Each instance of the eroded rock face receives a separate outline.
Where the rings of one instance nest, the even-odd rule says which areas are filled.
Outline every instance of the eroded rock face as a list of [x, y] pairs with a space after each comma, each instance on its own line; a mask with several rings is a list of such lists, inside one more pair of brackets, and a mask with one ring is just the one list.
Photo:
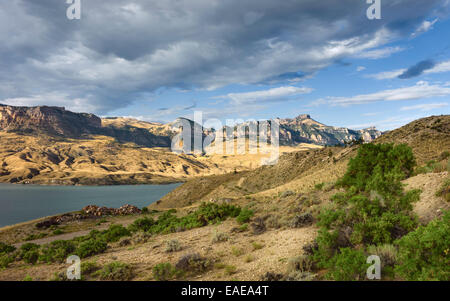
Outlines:
[[65, 110], [65, 107], [51, 107], [47, 106], [27, 107], [19, 107], [0, 104], [0, 130], [25, 134], [41, 134], [69, 138], [82, 138], [86, 135], [103, 135], [115, 138], [118, 142], [123, 143], [131, 142], [141, 146], [150, 147], [165, 147], [170, 146], [170, 137], [155, 135], [145, 129], [131, 126], [115, 127], [109, 126], [103, 127], [101, 118], [93, 114], [83, 113], [77, 113]]
[[332, 145], [341, 144], [362, 138], [366, 142], [370, 142], [383, 134], [374, 127], [360, 130], [353, 130], [345, 128], [327, 126], [312, 119], [310, 115], [303, 114], [293, 119], [279, 119], [280, 123], [280, 143], [284, 145], [291, 145], [299, 143], [309, 143], [321, 145]]
[[0, 105], [0, 129], [8, 131], [31, 132], [44, 132], [48, 134], [69, 137], [78, 137], [84, 134], [90, 134], [96, 132], [101, 126], [101, 119], [93, 114], [81, 113], [76, 113], [67, 111], [62, 107], [49, 107], [45, 106], [35, 107], [18, 107], [14, 106]]

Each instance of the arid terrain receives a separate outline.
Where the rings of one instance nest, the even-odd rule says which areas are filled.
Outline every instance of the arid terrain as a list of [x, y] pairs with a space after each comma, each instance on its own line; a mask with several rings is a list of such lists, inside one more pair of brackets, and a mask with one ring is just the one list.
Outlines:
[[[192, 158], [188, 156], [177, 157], [163, 150], [126, 148], [122, 145], [110, 148], [108, 139], [98, 137], [94, 140], [86, 140], [81, 143], [58, 142], [54, 147], [53, 154], [73, 154], [69, 164], [60, 163], [47, 167], [60, 175], [56, 183], [65, 179], [82, 178], [93, 172], [100, 180], [107, 171], [114, 174], [116, 166], [112, 162], [121, 162], [137, 180], [146, 179], [144, 173], [137, 172], [144, 164], [163, 180], [168, 176], [187, 182], [149, 207], [149, 211], [140, 215], [106, 217], [68, 222], [45, 229], [36, 229], [37, 220], [0, 229], [0, 241], [19, 247], [25, 242], [43, 245], [59, 239], [67, 240], [86, 235], [93, 229], [104, 231], [112, 224], [128, 227], [143, 217], [155, 219], [171, 212], [180, 218], [193, 213], [200, 208], [202, 203], [229, 206], [237, 206], [253, 212], [244, 223], [230, 217], [219, 222], [189, 229], [165, 233], [151, 234], [137, 231], [109, 244], [104, 251], [82, 260], [98, 270], [110, 264], [119, 262], [124, 269], [118, 278], [110, 278], [101, 273], [87, 273], [85, 280], [165, 280], [176, 279], [199, 280], [277, 280], [281, 279], [302, 280], [321, 279], [325, 270], [304, 274], [301, 279], [291, 274], [295, 271], [295, 258], [306, 254], [318, 233], [317, 219], [321, 209], [333, 206], [332, 195], [344, 191], [335, 185], [337, 180], [345, 174], [349, 160], [357, 155], [360, 145], [341, 147], [315, 147], [305, 146], [301, 149], [286, 148], [277, 165], [256, 167], [257, 157], [253, 158], [232, 156], [228, 158], [214, 157]], [[449, 184], [450, 116], [436, 116], [415, 121], [399, 129], [388, 132], [371, 143], [377, 144], [386, 142], [405, 143], [410, 146], [417, 161], [416, 172], [402, 182], [407, 192], [420, 188], [420, 199], [412, 205], [422, 226], [441, 216], [450, 208], [448, 198]], [[27, 277], [36, 280], [63, 280], [67, 264], [58, 262], [29, 264], [19, 258], [0, 271], [0, 280], [22, 280]], [[44, 157], [43, 150], [27, 150], [7, 156], [6, 143], [2, 147], [3, 168], [20, 165], [24, 168], [36, 168], [37, 154]], [[3, 133], [1, 139], [17, 140], [15, 134]], [[37, 138], [27, 137], [29, 145], [41, 145]], [[186, 270], [182, 276], [168, 266]], [[38, 175], [32, 177], [33, 181], [39, 182], [39, 174], [46, 180], [42, 170]], [[117, 172], [116, 182], [120, 182], [121, 173]], [[84, 163], [84, 160], [94, 160], [94, 163]], [[185, 260], [190, 264], [183, 267]], [[193, 173], [199, 177], [190, 178]]]
[[[261, 160], [269, 155], [260, 152], [253, 154], [247, 150], [241, 155], [235, 147], [231, 154], [225, 151], [176, 155], [170, 151], [171, 139], [178, 133], [174, 125], [177, 121], [166, 124], [140, 121], [128, 118], [100, 118], [92, 114], [74, 113], [58, 107], [17, 107], [0, 105], [0, 182], [10, 183], [64, 185], [154, 184], [185, 181], [190, 178], [251, 170], [261, 166]], [[358, 139], [370, 141], [382, 134], [378, 130], [370, 129], [357, 131], [326, 126], [314, 120], [308, 115], [302, 115], [294, 119], [284, 119], [280, 121], [280, 153], [321, 148], [325, 145], [338, 144]], [[211, 134], [210, 129], [202, 129], [203, 135]]]

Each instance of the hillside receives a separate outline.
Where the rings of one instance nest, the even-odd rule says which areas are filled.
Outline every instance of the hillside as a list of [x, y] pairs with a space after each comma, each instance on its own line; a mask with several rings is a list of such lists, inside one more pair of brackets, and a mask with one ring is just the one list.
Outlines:
[[[234, 198], [248, 196], [252, 196], [256, 194], [272, 195], [288, 190], [299, 192], [314, 188], [314, 185], [324, 182], [333, 182], [344, 174], [349, 159], [356, 154], [358, 146], [351, 147], [328, 147], [322, 149], [288, 153], [281, 156], [278, 164], [273, 166], [264, 166], [246, 173], [216, 177], [197, 179], [190, 181], [179, 187], [164, 197], [159, 204], [153, 204], [154, 208], [162, 207], [178, 207], [195, 202], [207, 201], [213, 198]], [[450, 115], [435, 116], [417, 120], [398, 129], [392, 131], [376, 139], [373, 143], [380, 143], [393, 142], [397, 144], [406, 143], [412, 148], [418, 164], [420, 166], [431, 160], [437, 160], [443, 152], [450, 149]]]
[[327, 126], [312, 119], [310, 115], [304, 114], [292, 119], [280, 119], [280, 143], [286, 145], [291, 145], [297, 143], [312, 143], [320, 145], [340, 145], [353, 140], [363, 139], [366, 142], [370, 142], [381, 136], [381, 132], [373, 128], [358, 130], [353, 130], [345, 128]]
[[450, 150], [450, 115], [442, 115], [440, 116], [432, 116], [414, 121], [398, 129], [386, 133], [375, 141], [377, 143], [396, 142], [394, 143], [406, 143], [413, 149], [416, 159], [419, 165], [422, 165], [431, 160], [438, 160], [441, 152]]
[[[357, 157], [359, 145], [343, 147], [329, 147], [285, 152], [277, 165], [190, 179], [158, 202], [151, 205], [148, 212], [137, 215], [115, 216], [105, 216], [66, 221], [48, 228], [39, 228], [35, 225], [50, 219], [46, 218], [0, 229], [0, 242], [14, 245], [18, 248], [26, 242], [35, 243], [33, 250], [18, 249], [3, 256], [0, 280], [21, 280], [27, 277], [37, 280], [64, 280], [66, 266], [58, 262], [60, 253], [64, 255], [68, 251], [55, 241], [62, 239], [81, 252], [84, 247], [91, 250], [83, 261], [95, 271], [102, 271], [119, 262], [122, 268], [114, 280], [270, 280], [328, 280], [327, 269], [298, 265], [310, 255], [321, 232], [317, 223], [321, 211], [325, 208], [331, 209], [330, 214], [336, 211], [338, 204], [331, 197], [344, 189], [335, 187], [335, 182], [346, 172], [349, 159]], [[442, 168], [436, 165], [402, 181], [406, 190], [420, 189], [420, 197], [412, 206], [420, 224], [434, 227], [438, 218], [442, 229], [433, 234], [446, 234], [443, 213], [450, 209], [450, 203], [437, 193], [438, 189], [448, 186], [448, 167]], [[444, 149], [413, 146], [418, 141], [431, 144], [433, 139], [439, 139], [442, 145], [448, 145], [450, 138], [449, 131], [426, 126], [437, 123], [448, 124], [449, 116], [439, 116], [416, 121], [389, 133], [391, 139], [397, 139], [410, 144], [414, 151], [414, 155], [424, 161], [438, 158], [436, 162], [448, 164], [449, 157]], [[110, 276], [87, 271], [83, 275], [84, 280], [108, 280]], [[339, 234], [337, 242], [343, 246], [351, 246], [348, 232], [345, 228]], [[405, 280], [404, 276], [382, 273], [382, 280]], [[34, 264], [28, 263], [36, 252], [47, 255]], [[384, 247], [389, 254], [400, 254], [393, 244]], [[242, 208], [238, 217], [232, 215], [231, 205]], [[394, 226], [392, 235], [405, 235]], [[405, 136], [405, 129], [416, 128], [415, 132]], [[172, 268], [183, 271], [180, 275], [170, 273]], [[397, 258], [387, 264], [400, 266]], [[423, 251], [413, 243], [414, 250]], [[211, 220], [217, 218], [220, 222], [216, 223]], [[100, 243], [106, 238], [109, 243]], [[54, 253], [46, 253], [49, 248]], [[380, 143], [381, 137], [374, 142]], [[358, 246], [352, 251], [358, 252]]]
[[[92, 114], [70, 112], [61, 107], [20, 107], [0, 105], [0, 182], [19, 183], [78, 185], [163, 183], [180, 181], [199, 176], [224, 174], [234, 171], [247, 171], [258, 167], [265, 154], [213, 154], [205, 156], [191, 155], [178, 156], [170, 152], [171, 139], [178, 133], [177, 125], [183, 118], [167, 124], [141, 121], [129, 118], [111, 117], [102, 119]], [[294, 119], [280, 119], [280, 130], [281, 154], [306, 149], [316, 149], [327, 144], [338, 144], [362, 138], [370, 141], [381, 134], [375, 130], [354, 131], [346, 129], [329, 127], [315, 121], [308, 115], [302, 115]], [[210, 134], [214, 135], [213, 130], [202, 128], [203, 139]], [[185, 119], [189, 122], [194, 131], [193, 121]]]

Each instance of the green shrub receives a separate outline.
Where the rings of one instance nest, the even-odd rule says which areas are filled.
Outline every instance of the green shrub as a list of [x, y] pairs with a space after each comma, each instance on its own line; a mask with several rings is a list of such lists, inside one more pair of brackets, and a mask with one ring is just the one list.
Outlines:
[[450, 178], [447, 178], [442, 184], [436, 193], [436, 196], [441, 197], [442, 197], [448, 202], [450, 202]]
[[120, 262], [112, 262], [103, 267], [103, 268], [95, 273], [101, 280], [127, 281], [133, 278], [133, 271], [132, 267], [128, 264]]
[[31, 276], [27, 275], [23, 280], [24, 281], [33, 281], [33, 280]]
[[8, 267], [10, 263], [14, 262], [14, 257], [8, 254], [4, 253], [2, 254], [0, 254], [0, 269], [3, 269]]
[[302, 272], [302, 273], [311, 271], [313, 263], [311, 259], [309, 257], [305, 256], [297, 256], [299, 257], [294, 257], [289, 259], [288, 262], [287, 273], [290, 274], [293, 272]]
[[136, 219], [128, 228], [131, 232], [144, 231], [144, 232], [149, 231], [151, 227], [155, 224], [155, 221], [150, 217], [143, 217], [145, 218]]
[[362, 251], [349, 248], [342, 248], [339, 253], [332, 258], [332, 265], [330, 270], [326, 276], [337, 281], [345, 281], [360, 280], [364, 279], [367, 269], [371, 265], [366, 263], [366, 256]]
[[59, 235], [64, 233], [64, 231], [60, 229], [57, 229], [53, 231], [54, 236], [55, 235]]
[[166, 247], [165, 251], [168, 252], [176, 252], [181, 250], [181, 246], [180, 242], [176, 239], [173, 239], [166, 242]]
[[131, 235], [131, 232], [123, 226], [118, 224], [114, 224], [109, 227], [109, 229], [105, 230], [102, 234], [102, 238], [107, 242], [115, 242], [119, 241], [122, 237]]
[[45, 233], [41, 233], [37, 234], [31, 234], [27, 236], [24, 240], [27, 241], [35, 240], [43, 238], [47, 236], [49, 234]]
[[248, 223], [253, 215], [254, 215], [254, 211], [246, 208], [243, 208], [239, 214], [236, 219], [238, 223], [243, 224]]
[[20, 250], [22, 254], [25, 253], [29, 251], [35, 250], [40, 248], [40, 245], [39, 245], [32, 243], [23, 243], [25, 244], [21, 245]]
[[448, 159], [450, 156], [450, 151], [445, 151], [441, 153], [439, 157], [439, 160], [442, 161]]
[[81, 276], [83, 277], [86, 275], [90, 275], [96, 272], [102, 268], [95, 262], [87, 261], [83, 261], [81, 264]]
[[385, 244], [378, 246], [368, 246], [367, 251], [368, 255], [376, 255], [380, 257], [382, 274], [384, 275], [388, 274], [393, 277], [393, 269], [398, 262], [398, 253], [397, 249], [394, 245], [390, 244]]
[[15, 251], [17, 249], [13, 246], [9, 245], [2, 242], [0, 242], [0, 254], [5, 253], [10, 253]]
[[444, 172], [444, 171], [448, 170], [448, 169], [450, 162], [444, 163], [445, 162], [440, 163], [433, 160], [431, 160], [427, 162], [426, 165], [419, 167], [416, 168], [415, 173], [416, 174], [436, 173]]
[[236, 266], [230, 265], [226, 265], [225, 268], [225, 273], [226, 275], [230, 275], [235, 274], [237, 270]]
[[39, 257], [39, 261], [49, 263], [54, 262], [58, 262], [62, 263], [66, 260], [68, 256], [72, 255], [76, 249], [76, 245], [73, 241], [57, 240], [43, 246], [41, 250], [41, 254]]
[[[412, 204], [419, 199], [420, 191], [416, 190], [404, 192], [401, 181], [412, 174], [415, 162], [411, 149], [405, 145], [380, 144], [376, 145], [369, 144], [360, 146], [357, 156], [349, 162], [346, 174], [337, 183], [347, 190], [336, 194], [332, 197], [332, 206], [322, 209], [318, 217], [319, 232], [316, 241], [317, 247], [312, 250], [312, 257], [319, 268], [325, 268], [330, 270], [328, 277], [338, 280], [345, 280], [354, 277], [360, 277], [358, 269], [366, 265], [362, 258], [362, 251], [351, 249], [357, 245], [364, 246], [389, 244], [416, 228], [418, 223], [416, 216], [412, 212]], [[339, 266], [350, 260], [349, 256], [357, 255], [347, 268], [339, 270]]]
[[40, 254], [41, 253], [37, 250], [31, 250], [23, 254], [22, 258], [26, 263], [33, 264], [33, 265], [38, 261]]
[[358, 149], [358, 153], [356, 157], [351, 159], [349, 162], [346, 174], [336, 184], [345, 187], [355, 187], [357, 191], [369, 191], [374, 190], [382, 194], [398, 192], [401, 188], [400, 181], [412, 175], [416, 164], [411, 148], [405, 144], [396, 145], [392, 144], [363, 144]]
[[211, 266], [211, 261], [208, 259], [201, 256], [197, 253], [190, 253], [192, 254], [187, 254], [181, 257], [180, 258], [177, 263], [175, 267], [178, 271], [181, 271], [193, 274], [196, 274], [204, 272], [210, 268]]
[[255, 242], [252, 243], [253, 250], [259, 250], [263, 248], [264, 246], [265, 245]]
[[239, 228], [239, 231], [242, 232], [244, 232], [248, 230], [248, 223], [246, 223], [242, 224]]
[[20, 247], [19, 258], [30, 264], [34, 264], [38, 261], [40, 254], [39, 250], [40, 246], [36, 244], [32, 243], [25, 243]]
[[181, 272], [179, 271], [169, 263], [160, 263], [153, 267], [153, 277], [158, 281], [166, 281], [177, 277], [180, 276]]
[[143, 207], [141, 211], [142, 214], [148, 214], [149, 212], [149, 211], [148, 207]]
[[84, 258], [88, 257], [105, 252], [107, 248], [107, 244], [104, 240], [98, 239], [89, 239], [89, 240], [82, 242], [78, 247], [75, 252], [80, 258]]
[[320, 190], [318, 191], [322, 190], [325, 184], [326, 183], [318, 183], [320, 184], [315, 184], [315, 190]]
[[231, 248], [231, 252], [234, 256], [238, 257], [244, 254], [244, 250], [241, 248], [239, 248], [234, 246]]
[[145, 218], [137, 220], [128, 228], [133, 232], [140, 231], [144, 231], [156, 234], [163, 233], [170, 233], [182, 231], [205, 226], [209, 224], [215, 224], [224, 220], [229, 217], [234, 217], [238, 216], [241, 210], [240, 208], [235, 206], [226, 204], [218, 205], [214, 203], [202, 203], [197, 210], [183, 217], [179, 218], [173, 214], [177, 211], [170, 210], [160, 215], [156, 221], [150, 218]]
[[399, 263], [395, 268], [396, 275], [406, 280], [413, 280], [417, 281], [430, 280], [442, 280], [446, 281], [450, 280], [450, 211], [447, 211], [442, 218], [433, 220], [427, 226], [421, 226], [415, 231], [411, 232], [396, 242], [399, 248]]
[[228, 234], [222, 232], [214, 231], [212, 237], [212, 243], [216, 243], [223, 242], [227, 241], [229, 238]]

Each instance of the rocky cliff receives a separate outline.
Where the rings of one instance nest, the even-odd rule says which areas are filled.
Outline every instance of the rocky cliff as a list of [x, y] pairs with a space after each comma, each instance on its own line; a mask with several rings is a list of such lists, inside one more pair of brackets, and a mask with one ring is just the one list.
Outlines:
[[93, 114], [83, 113], [75, 113], [67, 110], [63, 107], [51, 107], [47, 106], [27, 107], [23, 107], [4, 105], [0, 105], [0, 131], [13, 132], [21, 134], [44, 135], [78, 139], [88, 137], [88, 135], [100, 135], [109, 136], [115, 138], [118, 142], [123, 143], [131, 142], [141, 146], [150, 147], [155, 147], [160, 146], [165, 147], [170, 146], [170, 137], [156, 135], [143, 128], [125, 124], [121, 126], [102, 125], [102, 119]]
[[62, 107], [50, 107], [46, 106], [34, 107], [18, 107], [14, 106], [0, 105], [0, 129], [10, 132], [20, 132], [24, 133], [31, 132], [36, 132], [67, 137], [78, 137], [84, 134], [89, 134], [97, 132], [101, 127], [101, 119], [93, 114], [79, 113], [74, 113], [66, 110]]
[[310, 115], [304, 114], [292, 119], [279, 119], [280, 123], [280, 144], [285, 145], [290, 145], [300, 143], [311, 143], [321, 145], [334, 145], [341, 144], [362, 138], [365, 142], [369, 142], [381, 136], [382, 133], [374, 128], [375, 127], [359, 130], [353, 130], [346, 128], [327, 126], [312, 119]]
[[[183, 120], [188, 121], [194, 132], [194, 121], [180, 118], [171, 123], [165, 124], [148, 123], [129, 119], [101, 119], [93, 114], [69, 112], [62, 107], [50, 107], [46, 106], [36, 107], [20, 107], [0, 105], [0, 130], [11, 132], [35, 134], [42, 134], [67, 138], [80, 138], [90, 135], [101, 135], [113, 137], [120, 143], [131, 142], [141, 146], [150, 147], [170, 147], [171, 139], [179, 132], [176, 125]], [[290, 146], [302, 143], [310, 143], [320, 145], [332, 145], [341, 144], [362, 138], [365, 142], [369, 142], [381, 136], [381, 132], [373, 128], [358, 130], [328, 126], [316, 121], [310, 115], [304, 114], [295, 118], [279, 119], [280, 125], [280, 144]], [[199, 125], [203, 138], [212, 133], [209, 129], [203, 128]]]

